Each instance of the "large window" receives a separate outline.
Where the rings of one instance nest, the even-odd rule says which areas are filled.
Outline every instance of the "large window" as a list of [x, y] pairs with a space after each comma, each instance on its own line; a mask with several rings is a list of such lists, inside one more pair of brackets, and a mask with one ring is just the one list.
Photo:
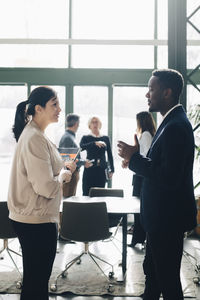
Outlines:
[[[110, 136], [115, 160], [116, 172], [113, 178], [112, 186], [125, 188], [125, 193], [131, 195], [132, 188], [131, 183], [132, 174], [127, 170], [121, 170], [120, 161], [116, 151], [116, 144], [118, 139], [124, 139], [132, 144], [132, 137], [135, 130], [135, 114], [139, 111], [148, 109], [145, 98], [146, 88], [152, 69], [168, 67], [168, 54], [175, 53], [167, 49], [176, 49], [176, 43], [168, 43], [168, 21], [174, 12], [168, 2], [172, 4], [180, 0], [67, 0], [7, 0], [0, 3], [1, 16], [0, 21], [0, 114], [5, 116], [5, 108], [1, 103], [6, 102], [9, 118], [5, 126], [1, 126], [1, 141], [0, 158], [4, 157], [5, 153], [10, 153], [9, 164], [10, 164], [15, 143], [10, 130], [7, 134], [6, 129], [11, 130], [14, 109], [17, 103], [27, 97], [27, 92], [37, 85], [49, 85], [56, 89], [61, 103], [62, 111], [59, 122], [49, 127], [47, 131], [48, 136], [58, 145], [61, 136], [64, 132], [66, 113], [73, 112], [80, 115], [80, 125], [77, 135], [77, 140], [80, 141], [81, 136], [88, 133], [87, 123], [90, 116], [98, 115], [103, 122], [102, 132]], [[199, 78], [200, 48], [199, 36], [200, 24], [200, 13], [199, 0], [187, 0], [187, 64], [188, 74], [195, 69], [193, 74], [188, 77], [187, 100], [187, 109], [195, 103], [199, 103], [199, 96], [200, 82]], [[182, 18], [177, 9], [175, 13], [178, 20]], [[161, 120], [161, 116], [157, 116], [158, 124]], [[3, 125], [5, 120], [1, 118]]]
[[0, 25], [0, 38], [1, 48], [0, 67], [63, 68], [98, 68], [151, 69], [158, 66], [167, 67], [167, 0], [158, 1], [156, 0], [142, 0], [138, 1], [128, 0], [41, 0], [7, 0], [0, 3], [1, 14]]

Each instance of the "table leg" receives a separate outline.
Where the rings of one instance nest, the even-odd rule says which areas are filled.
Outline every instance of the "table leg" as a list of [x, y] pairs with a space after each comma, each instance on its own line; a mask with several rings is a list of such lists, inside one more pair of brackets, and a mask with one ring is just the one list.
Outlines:
[[122, 257], [121, 270], [120, 274], [118, 274], [117, 278], [117, 282], [121, 282], [123, 283], [125, 279], [126, 268], [127, 260], [127, 215], [125, 214], [123, 215], [122, 224]]
[[127, 256], [127, 215], [125, 214], [123, 215], [122, 226], [122, 270], [124, 274], [126, 272]]

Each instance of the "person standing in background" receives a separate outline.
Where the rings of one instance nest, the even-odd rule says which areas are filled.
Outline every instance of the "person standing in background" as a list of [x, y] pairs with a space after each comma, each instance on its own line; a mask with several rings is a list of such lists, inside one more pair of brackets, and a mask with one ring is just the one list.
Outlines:
[[[142, 111], [136, 115], [137, 129], [137, 135], [140, 147], [140, 154], [144, 156], [146, 156], [151, 145], [152, 140], [154, 135], [155, 135], [156, 129], [154, 120], [151, 114], [147, 111]], [[134, 225], [129, 229], [132, 229], [132, 238], [131, 243], [127, 246], [134, 247], [138, 243], [139, 243], [143, 244], [145, 240], [146, 236], [146, 234], [140, 223], [140, 214], [138, 214], [140, 213], [134, 214]], [[143, 177], [139, 175], [135, 174], [134, 173], [132, 182], [133, 186], [133, 191], [132, 195], [137, 197], [140, 198], [141, 190], [142, 189]]]
[[148, 102], [150, 112], [160, 112], [163, 117], [162, 122], [157, 130], [146, 158], [139, 153], [139, 143], [135, 134], [135, 146], [129, 145], [121, 141], [118, 142], [118, 150], [119, 156], [129, 162], [129, 169], [144, 177], [141, 195], [141, 222], [147, 236], [146, 251], [143, 266], [145, 277], [145, 288], [143, 298], [145, 300], [159, 300], [161, 293], [164, 300], [183, 300], [183, 294], [180, 276], [180, 271], [183, 248], [184, 233], [192, 230], [196, 227], [197, 223], [196, 217], [197, 211], [194, 194], [193, 175], [194, 149], [194, 137], [192, 127], [181, 104], [179, 102], [179, 98], [182, 91], [184, 82], [182, 76], [178, 71], [170, 69], [154, 70], [148, 84], [149, 89], [146, 95]]
[[27, 101], [19, 103], [17, 107], [13, 129], [14, 135], [17, 142], [15, 154], [13, 160], [8, 195], [8, 201], [9, 217], [18, 237], [22, 249], [23, 265], [23, 280], [20, 300], [48, 300], [48, 284], [52, 269], [56, 253], [57, 241], [57, 225], [59, 221], [59, 211], [62, 193], [61, 186], [64, 181], [69, 182], [76, 165], [73, 161], [65, 164], [70, 170], [63, 170], [64, 164], [56, 147], [47, 137], [44, 132], [47, 126], [52, 123], [58, 122], [59, 114], [61, 110], [59, 104], [56, 92], [52, 89], [48, 87], [38, 87], [32, 91]]
[[[91, 131], [90, 135], [84, 135], [81, 140], [80, 146], [82, 150], [86, 150], [87, 154], [87, 159], [91, 160], [94, 165], [90, 168], [84, 168], [82, 187], [84, 196], [89, 196], [89, 191], [91, 187], [105, 187], [106, 181], [106, 171], [109, 163], [109, 169], [108, 176], [110, 180], [114, 172], [113, 158], [110, 143], [109, 137], [104, 135], [100, 135], [100, 130], [102, 126], [101, 120], [97, 117], [91, 117], [88, 122], [88, 126]], [[108, 163], [106, 160], [106, 153], [107, 151]]]
[[[75, 114], [71, 113], [66, 116], [66, 124], [67, 128], [59, 143], [59, 148], [77, 148], [78, 151], [79, 146], [77, 142], [76, 141], [76, 133], [79, 127], [80, 117]], [[76, 194], [77, 186], [79, 179], [79, 175], [80, 167], [83, 166], [86, 168], [92, 167], [92, 163], [87, 160], [82, 160], [80, 154], [79, 154], [76, 161], [76, 165], [77, 165], [76, 169], [72, 175], [70, 182], [64, 182], [63, 185], [63, 197], [66, 198], [73, 196]]]

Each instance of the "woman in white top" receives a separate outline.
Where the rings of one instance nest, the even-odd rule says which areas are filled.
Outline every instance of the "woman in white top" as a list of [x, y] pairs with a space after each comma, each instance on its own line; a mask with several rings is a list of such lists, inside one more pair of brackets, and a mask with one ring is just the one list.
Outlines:
[[[142, 111], [144, 112], [141, 112], [136, 115], [137, 127], [137, 134], [140, 147], [140, 154], [144, 156], [146, 156], [149, 149], [151, 145], [153, 137], [154, 136], [156, 131], [155, 124], [154, 120], [151, 114], [147, 111]], [[131, 227], [132, 231], [131, 233], [133, 234], [131, 244], [128, 246], [133, 247], [138, 243], [139, 243], [143, 244], [145, 240], [146, 236], [146, 235], [140, 223], [140, 214], [138, 213], [139, 214], [134, 214], [134, 226]], [[140, 198], [140, 195], [142, 187], [143, 177], [140, 176], [134, 173], [132, 182], [133, 186], [133, 193], [132, 195]]]
[[57, 224], [59, 221], [59, 210], [61, 198], [61, 186], [64, 181], [69, 182], [73, 171], [75, 170], [76, 164], [72, 163], [67, 164], [68, 170], [63, 170], [63, 162], [58, 152], [56, 147], [47, 137], [44, 132], [47, 126], [51, 123], [58, 122], [59, 114], [61, 110], [57, 96], [54, 90], [48, 87], [38, 87], [32, 91], [27, 101], [21, 102], [17, 107], [13, 129], [14, 135], [17, 142], [16, 149], [13, 161], [8, 194], [8, 199], [9, 217], [16, 232], [22, 249], [23, 263], [23, 280], [20, 300], [48, 300], [48, 283], [56, 253], [57, 235]]

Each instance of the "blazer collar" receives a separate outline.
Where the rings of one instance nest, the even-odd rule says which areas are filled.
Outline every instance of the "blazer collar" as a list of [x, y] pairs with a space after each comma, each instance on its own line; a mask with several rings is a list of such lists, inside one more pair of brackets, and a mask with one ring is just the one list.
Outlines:
[[162, 122], [158, 128], [154, 137], [153, 138], [151, 146], [153, 146], [153, 145], [156, 141], [161, 132], [166, 125], [171, 119], [175, 118], [177, 114], [182, 113], [184, 113], [184, 110], [182, 105], [180, 105], [178, 106], [169, 112]]

